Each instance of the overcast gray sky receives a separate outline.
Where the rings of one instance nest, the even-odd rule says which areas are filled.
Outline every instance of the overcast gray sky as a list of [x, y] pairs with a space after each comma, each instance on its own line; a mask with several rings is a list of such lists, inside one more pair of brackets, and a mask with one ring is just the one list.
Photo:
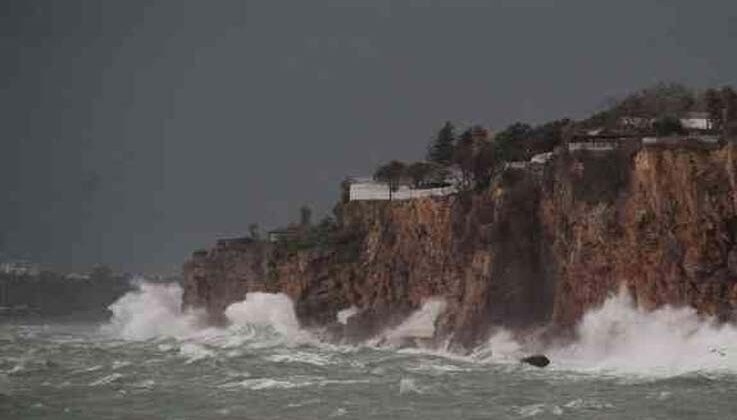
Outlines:
[[580, 117], [602, 106], [607, 99], [664, 79], [699, 87], [737, 83], [737, 2], [653, 1], [329, 1], [64, 1], [0, 0], [0, 251], [67, 268], [104, 263], [131, 270], [163, 270], [178, 266], [192, 250], [210, 244], [218, 237], [242, 235], [253, 221], [270, 228], [296, 218], [300, 204], [309, 203], [322, 215], [337, 201], [339, 181], [347, 175], [369, 174], [378, 163], [393, 158], [410, 160], [423, 157], [428, 138], [446, 120], [479, 123], [499, 129], [516, 120], [536, 122], [567, 116]]

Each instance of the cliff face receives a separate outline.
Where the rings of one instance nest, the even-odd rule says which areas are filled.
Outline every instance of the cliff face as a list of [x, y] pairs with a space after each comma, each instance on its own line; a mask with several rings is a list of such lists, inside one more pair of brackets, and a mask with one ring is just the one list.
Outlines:
[[[735, 206], [735, 151], [731, 146], [716, 150], [647, 150], [601, 154], [582, 153], [560, 155], [542, 171], [508, 171], [483, 192], [448, 197], [389, 202], [352, 202], [341, 205], [343, 239], [328, 249], [284, 252], [263, 243], [222, 243], [211, 250], [194, 255], [185, 266], [185, 306], [205, 307], [216, 319], [229, 304], [242, 299], [247, 291], [263, 290], [287, 293], [294, 301], [298, 317], [305, 326], [332, 325], [334, 331], [341, 336], [360, 340], [398, 322], [430, 297], [443, 297], [448, 305], [437, 323], [438, 336], [451, 337], [457, 344], [470, 345], [485, 336], [493, 324], [519, 330], [545, 325], [570, 326], [589, 308], [598, 304], [624, 283], [642, 306], [650, 309], [665, 304], [689, 304], [704, 313], [726, 316], [737, 303], [737, 258]], [[334, 325], [337, 311], [353, 306], [361, 311], [342, 329]]]
[[[559, 267], [558, 284], [555, 301], [554, 321], [563, 324], [574, 323], [588, 307], [601, 303], [608, 293], [621, 284], [626, 285], [641, 307], [650, 309], [666, 304], [692, 306], [706, 314], [727, 317], [737, 304], [737, 220], [735, 216], [735, 147], [728, 146], [718, 150], [643, 150], [629, 158], [619, 157], [621, 163], [611, 166], [626, 169], [620, 176], [624, 181], [612, 186], [620, 192], [610, 196], [591, 199], [576, 189], [576, 182], [595, 183], [601, 176], [597, 162], [572, 159], [568, 165], [560, 164], [557, 184], [543, 200], [543, 216], [551, 238]], [[608, 173], [603, 182], [616, 183], [617, 174]], [[569, 170], [577, 164], [579, 172], [571, 174]]]
[[218, 323], [224, 321], [224, 311], [231, 303], [242, 300], [247, 292], [265, 290], [264, 282], [267, 271], [267, 258], [269, 250], [269, 244], [244, 240], [220, 240], [213, 249], [196, 251], [184, 266], [183, 302], [187, 307], [204, 308], [212, 321]]

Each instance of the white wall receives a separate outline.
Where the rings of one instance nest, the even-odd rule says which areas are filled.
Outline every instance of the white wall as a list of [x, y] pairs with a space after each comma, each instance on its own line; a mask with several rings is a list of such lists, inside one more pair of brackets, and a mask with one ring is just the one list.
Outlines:
[[607, 151], [616, 150], [617, 144], [610, 142], [576, 142], [574, 143], [569, 143], [568, 146], [569, 151], [585, 150], [592, 151]]
[[683, 127], [691, 129], [697, 129], [706, 130], [712, 128], [709, 120], [705, 118], [681, 118], [680, 121]]
[[[363, 182], [359, 183], [354, 183], [350, 185], [349, 197], [350, 201], [361, 200], [390, 200], [390, 194], [388, 184], [373, 182]], [[401, 186], [391, 194], [391, 199], [396, 200], [400, 200], [418, 198], [432, 196], [442, 196], [457, 192], [455, 187], [450, 187], [423, 189], [412, 189], [407, 186]]]

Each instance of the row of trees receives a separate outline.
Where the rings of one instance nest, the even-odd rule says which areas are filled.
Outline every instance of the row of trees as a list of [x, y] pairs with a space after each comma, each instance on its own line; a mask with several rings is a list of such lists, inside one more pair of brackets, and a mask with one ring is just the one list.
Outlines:
[[440, 187], [448, 185], [447, 180], [450, 174], [447, 166], [431, 161], [420, 161], [409, 164], [400, 161], [394, 160], [378, 167], [373, 176], [375, 180], [388, 184], [390, 193], [390, 200], [392, 195], [402, 184], [409, 185], [415, 188], [429, 188]]
[[374, 174], [374, 179], [388, 184], [391, 192], [396, 191], [399, 185], [405, 184], [418, 188], [427, 188], [448, 185], [450, 175], [464, 189], [475, 187], [480, 188], [487, 186], [494, 173], [508, 161], [527, 161], [536, 154], [550, 151], [562, 141], [563, 132], [571, 122], [567, 118], [535, 126], [516, 122], [494, 136], [481, 126], [473, 126], [464, 130], [458, 136], [455, 126], [450, 122], [446, 122], [429, 143], [426, 160], [409, 164], [398, 161], [392, 161], [377, 168]]

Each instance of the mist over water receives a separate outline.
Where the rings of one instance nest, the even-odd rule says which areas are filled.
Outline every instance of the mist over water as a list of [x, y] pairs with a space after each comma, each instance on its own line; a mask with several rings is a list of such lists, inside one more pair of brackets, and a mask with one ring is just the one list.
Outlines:
[[[384, 340], [370, 340], [362, 345], [350, 346], [320, 342], [311, 332], [300, 328], [290, 299], [282, 294], [253, 293], [226, 309], [229, 326], [222, 328], [207, 327], [198, 312], [182, 313], [180, 286], [142, 283], [110, 307], [112, 318], [103, 324], [3, 324], [0, 333], [0, 418], [137, 418], [158, 419], [191, 418], [439, 418], [643, 418], [728, 418], [737, 407], [730, 395], [737, 390], [737, 329], [698, 317], [691, 309], [665, 308], [648, 313], [636, 308], [625, 294], [614, 296], [585, 316], [578, 327], [576, 341], [543, 349], [553, 362], [546, 370], [519, 364], [517, 359], [530, 351], [503, 330], [465, 357], [439, 348], [400, 348], [391, 341], [432, 337], [435, 321], [445, 308], [443, 299], [430, 299], [399, 326], [382, 334]], [[357, 309], [348, 307], [340, 318], [353, 316]]]

